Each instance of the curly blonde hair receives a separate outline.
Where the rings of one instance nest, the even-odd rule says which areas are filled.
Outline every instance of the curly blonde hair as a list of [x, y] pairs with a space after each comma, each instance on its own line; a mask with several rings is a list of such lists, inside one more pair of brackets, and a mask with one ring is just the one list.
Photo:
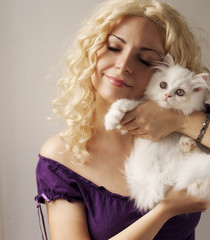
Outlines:
[[108, 0], [100, 5], [78, 33], [74, 45], [68, 53], [66, 63], [66, 68], [64, 76], [58, 82], [59, 93], [57, 98], [52, 101], [53, 109], [58, 116], [63, 116], [66, 121], [67, 129], [60, 132], [60, 136], [66, 144], [67, 149], [71, 148], [74, 158], [83, 164], [88, 154], [86, 146], [88, 141], [94, 134], [93, 118], [95, 106], [95, 90], [92, 85], [91, 80], [91, 76], [94, 72], [97, 61], [97, 51], [103, 47], [107, 39], [108, 34], [111, 32], [118, 19], [124, 16], [136, 16], [148, 18], [162, 28], [165, 36], [165, 50], [171, 54], [175, 62], [180, 64], [188, 68], [196, 73], [200, 73], [204, 71], [208, 71], [207, 67], [201, 65], [201, 52], [199, 47], [193, 34], [187, 25], [185, 19], [171, 5], [154, 0]]

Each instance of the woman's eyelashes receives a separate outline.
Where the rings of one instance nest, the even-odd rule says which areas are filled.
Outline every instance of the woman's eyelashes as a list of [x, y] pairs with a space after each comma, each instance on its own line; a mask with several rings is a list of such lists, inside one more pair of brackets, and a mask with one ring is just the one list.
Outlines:
[[116, 52], [120, 52], [122, 50], [120, 49], [115, 47], [109, 46], [108, 45], [108, 50]]
[[112, 47], [108, 47], [109, 50], [115, 52], [120, 52], [120, 49]]
[[143, 60], [142, 58], [139, 58], [137, 59], [145, 65], [149, 67], [152, 66], [152, 63], [148, 61]]

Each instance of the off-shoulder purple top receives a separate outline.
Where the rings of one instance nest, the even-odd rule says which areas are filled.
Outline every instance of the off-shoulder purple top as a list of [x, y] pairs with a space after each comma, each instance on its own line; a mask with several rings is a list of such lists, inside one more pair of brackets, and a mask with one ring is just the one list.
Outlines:
[[[84, 204], [86, 209], [87, 221], [90, 235], [92, 240], [107, 240], [127, 227], [141, 217], [141, 213], [135, 209], [134, 203], [127, 197], [112, 193], [102, 186], [98, 186], [81, 176], [75, 172], [54, 160], [39, 155], [40, 158], [36, 169], [36, 173], [38, 194], [35, 198], [38, 204], [57, 199], [64, 199], [70, 202], [77, 201], [82, 201]], [[171, 218], [168, 222], [167, 221], [154, 239], [157, 240], [194, 240], [195, 238], [194, 230], [198, 223], [200, 218], [200, 213], [192, 213], [194, 214], [182, 215]]]

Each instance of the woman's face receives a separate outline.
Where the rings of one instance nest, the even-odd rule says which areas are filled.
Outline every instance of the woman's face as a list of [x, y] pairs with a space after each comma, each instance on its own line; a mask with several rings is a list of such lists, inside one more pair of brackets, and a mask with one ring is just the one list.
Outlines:
[[162, 30], [154, 23], [146, 18], [131, 16], [133, 17], [125, 17], [118, 21], [113, 30], [108, 36], [106, 43], [102, 49], [98, 51], [98, 59], [95, 71], [91, 79], [94, 86], [97, 92], [97, 96], [100, 95], [105, 100], [111, 103], [120, 98], [139, 98], [143, 93], [148, 83], [150, 78], [154, 72], [154, 69], [151, 69], [155, 61], [161, 61], [163, 56], [165, 55], [164, 44], [164, 38]]

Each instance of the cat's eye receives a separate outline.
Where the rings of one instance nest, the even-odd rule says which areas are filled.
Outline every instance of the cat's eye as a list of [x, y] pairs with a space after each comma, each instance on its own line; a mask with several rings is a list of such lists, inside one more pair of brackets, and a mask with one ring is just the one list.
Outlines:
[[179, 96], [184, 96], [185, 95], [185, 91], [182, 89], [178, 89], [175, 93]]
[[162, 82], [161, 81], [160, 86], [162, 89], [166, 89], [167, 87], [167, 83], [166, 82]]

